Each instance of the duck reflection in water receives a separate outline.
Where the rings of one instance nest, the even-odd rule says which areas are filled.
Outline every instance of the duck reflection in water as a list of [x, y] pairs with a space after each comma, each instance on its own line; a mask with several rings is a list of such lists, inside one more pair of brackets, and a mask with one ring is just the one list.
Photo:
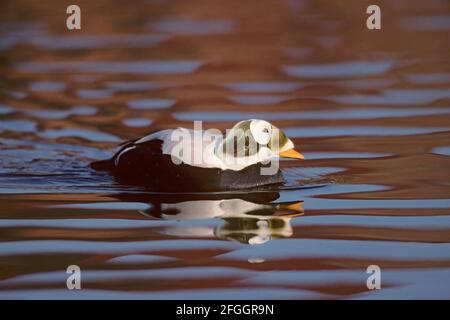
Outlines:
[[275, 202], [281, 195], [277, 192], [252, 192], [247, 194], [223, 193], [168, 195], [134, 195], [120, 196], [121, 200], [132, 201], [144, 201], [152, 204], [151, 208], [140, 212], [146, 216], [154, 219], [186, 221], [214, 219], [219, 218], [223, 222], [217, 226], [213, 226], [193, 224], [189, 225], [183, 224], [166, 227], [163, 232], [167, 234], [182, 237], [210, 237], [214, 236], [223, 239], [232, 240], [248, 244], [261, 244], [276, 238], [286, 238], [292, 236], [293, 232], [290, 220], [295, 217], [303, 215], [303, 201], [287, 202]]

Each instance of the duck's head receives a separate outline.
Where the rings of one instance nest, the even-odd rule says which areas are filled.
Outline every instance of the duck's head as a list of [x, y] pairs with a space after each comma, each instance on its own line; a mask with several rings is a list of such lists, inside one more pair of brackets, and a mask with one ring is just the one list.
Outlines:
[[249, 165], [276, 157], [304, 159], [303, 155], [294, 149], [294, 144], [286, 135], [282, 130], [264, 120], [251, 119], [242, 121], [234, 125], [232, 129], [228, 131], [220, 147], [220, 152], [229, 159], [247, 162]]

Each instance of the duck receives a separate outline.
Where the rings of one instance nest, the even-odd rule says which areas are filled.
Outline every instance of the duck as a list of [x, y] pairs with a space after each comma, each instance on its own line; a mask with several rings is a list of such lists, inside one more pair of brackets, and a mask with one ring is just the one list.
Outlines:
[[238, 122], [223, 135], [218, 129], [203, 130], [194, 124], [194, 130], [181, 127], [155, 131], [141, 138], [124, 142], [113, 156], [109, 159], [91, 162], [91, 167], [98, 171], [106, 171], [110, 174], [121, 184], [129, 184], [142, 186], [153, 191], [170, 192], [199, 192], [222, 191], [259, 188], [274, 185], [280, 185], [285, 181], [279, 165], [279, 158], [290, 158], [303, 160], [304, 156], [294, 148], [294, 144], [283, 131], [265, 120], [251, 119]]

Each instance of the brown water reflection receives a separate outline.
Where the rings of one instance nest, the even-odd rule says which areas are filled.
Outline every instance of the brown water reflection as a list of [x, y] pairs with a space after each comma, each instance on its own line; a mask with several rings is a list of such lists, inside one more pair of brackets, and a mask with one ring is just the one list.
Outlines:
[[[65, 2], [20, 0], [0, 2], [0, 298], [450, 298], [450, 105], [450, 4], [446, 1], [382, 1], [382, 31], [370, 31], [365, 28], [367, 1], [338, 2], [301, 0], [223, 1], [127, 1], [77, 1], [82, 9], [82, 31], [65, 31]], [[306, 162], [282, 161], [288, 184], [264, 200], [261, 194], [233, 195], [187, 195], [183, 198], [157, 195], [142, 195], [142, 190], [114, 183], [109, 176], [89, 170], [89, 161], [110, 156], [119, 141], [138, 137], [157, 128], [192, 125], [192, 120], [204, 120], [204, 126], [224, 130], [242, 118], [265, 118], [284, 130], [302, 147]], [[83, 290], [75, 292], [65, 289], [67, 265], [78, 264], [83, 270]], [[367, 291], [365, 269], [373, 263], [382, 267], [382, 290]]]

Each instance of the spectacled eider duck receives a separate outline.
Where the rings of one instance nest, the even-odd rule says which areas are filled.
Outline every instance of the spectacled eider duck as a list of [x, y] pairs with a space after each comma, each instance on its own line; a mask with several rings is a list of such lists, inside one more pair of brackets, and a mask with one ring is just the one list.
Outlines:
[[161, 130], [150, 134], [142, 138], [124, 143], [121, 148], [111, 159], [93, 162], [92, 168], [98, 170], [107, 170], [121, 183], [140, 185], [155, 191], [187, 191], [191, 192], [206, 191], [216, 191], [244, 189], [282, 183], [284, 179], [281, 171], [277, 165], [271, 166], [280, 157], [304, 159], [303, 155], [294, 150], [294, 144], [282, 131], [266, 121], [252, 119], [239, 122], [224, 136], [219, 132], [211, 130], [202, 131], [182, 128]]

